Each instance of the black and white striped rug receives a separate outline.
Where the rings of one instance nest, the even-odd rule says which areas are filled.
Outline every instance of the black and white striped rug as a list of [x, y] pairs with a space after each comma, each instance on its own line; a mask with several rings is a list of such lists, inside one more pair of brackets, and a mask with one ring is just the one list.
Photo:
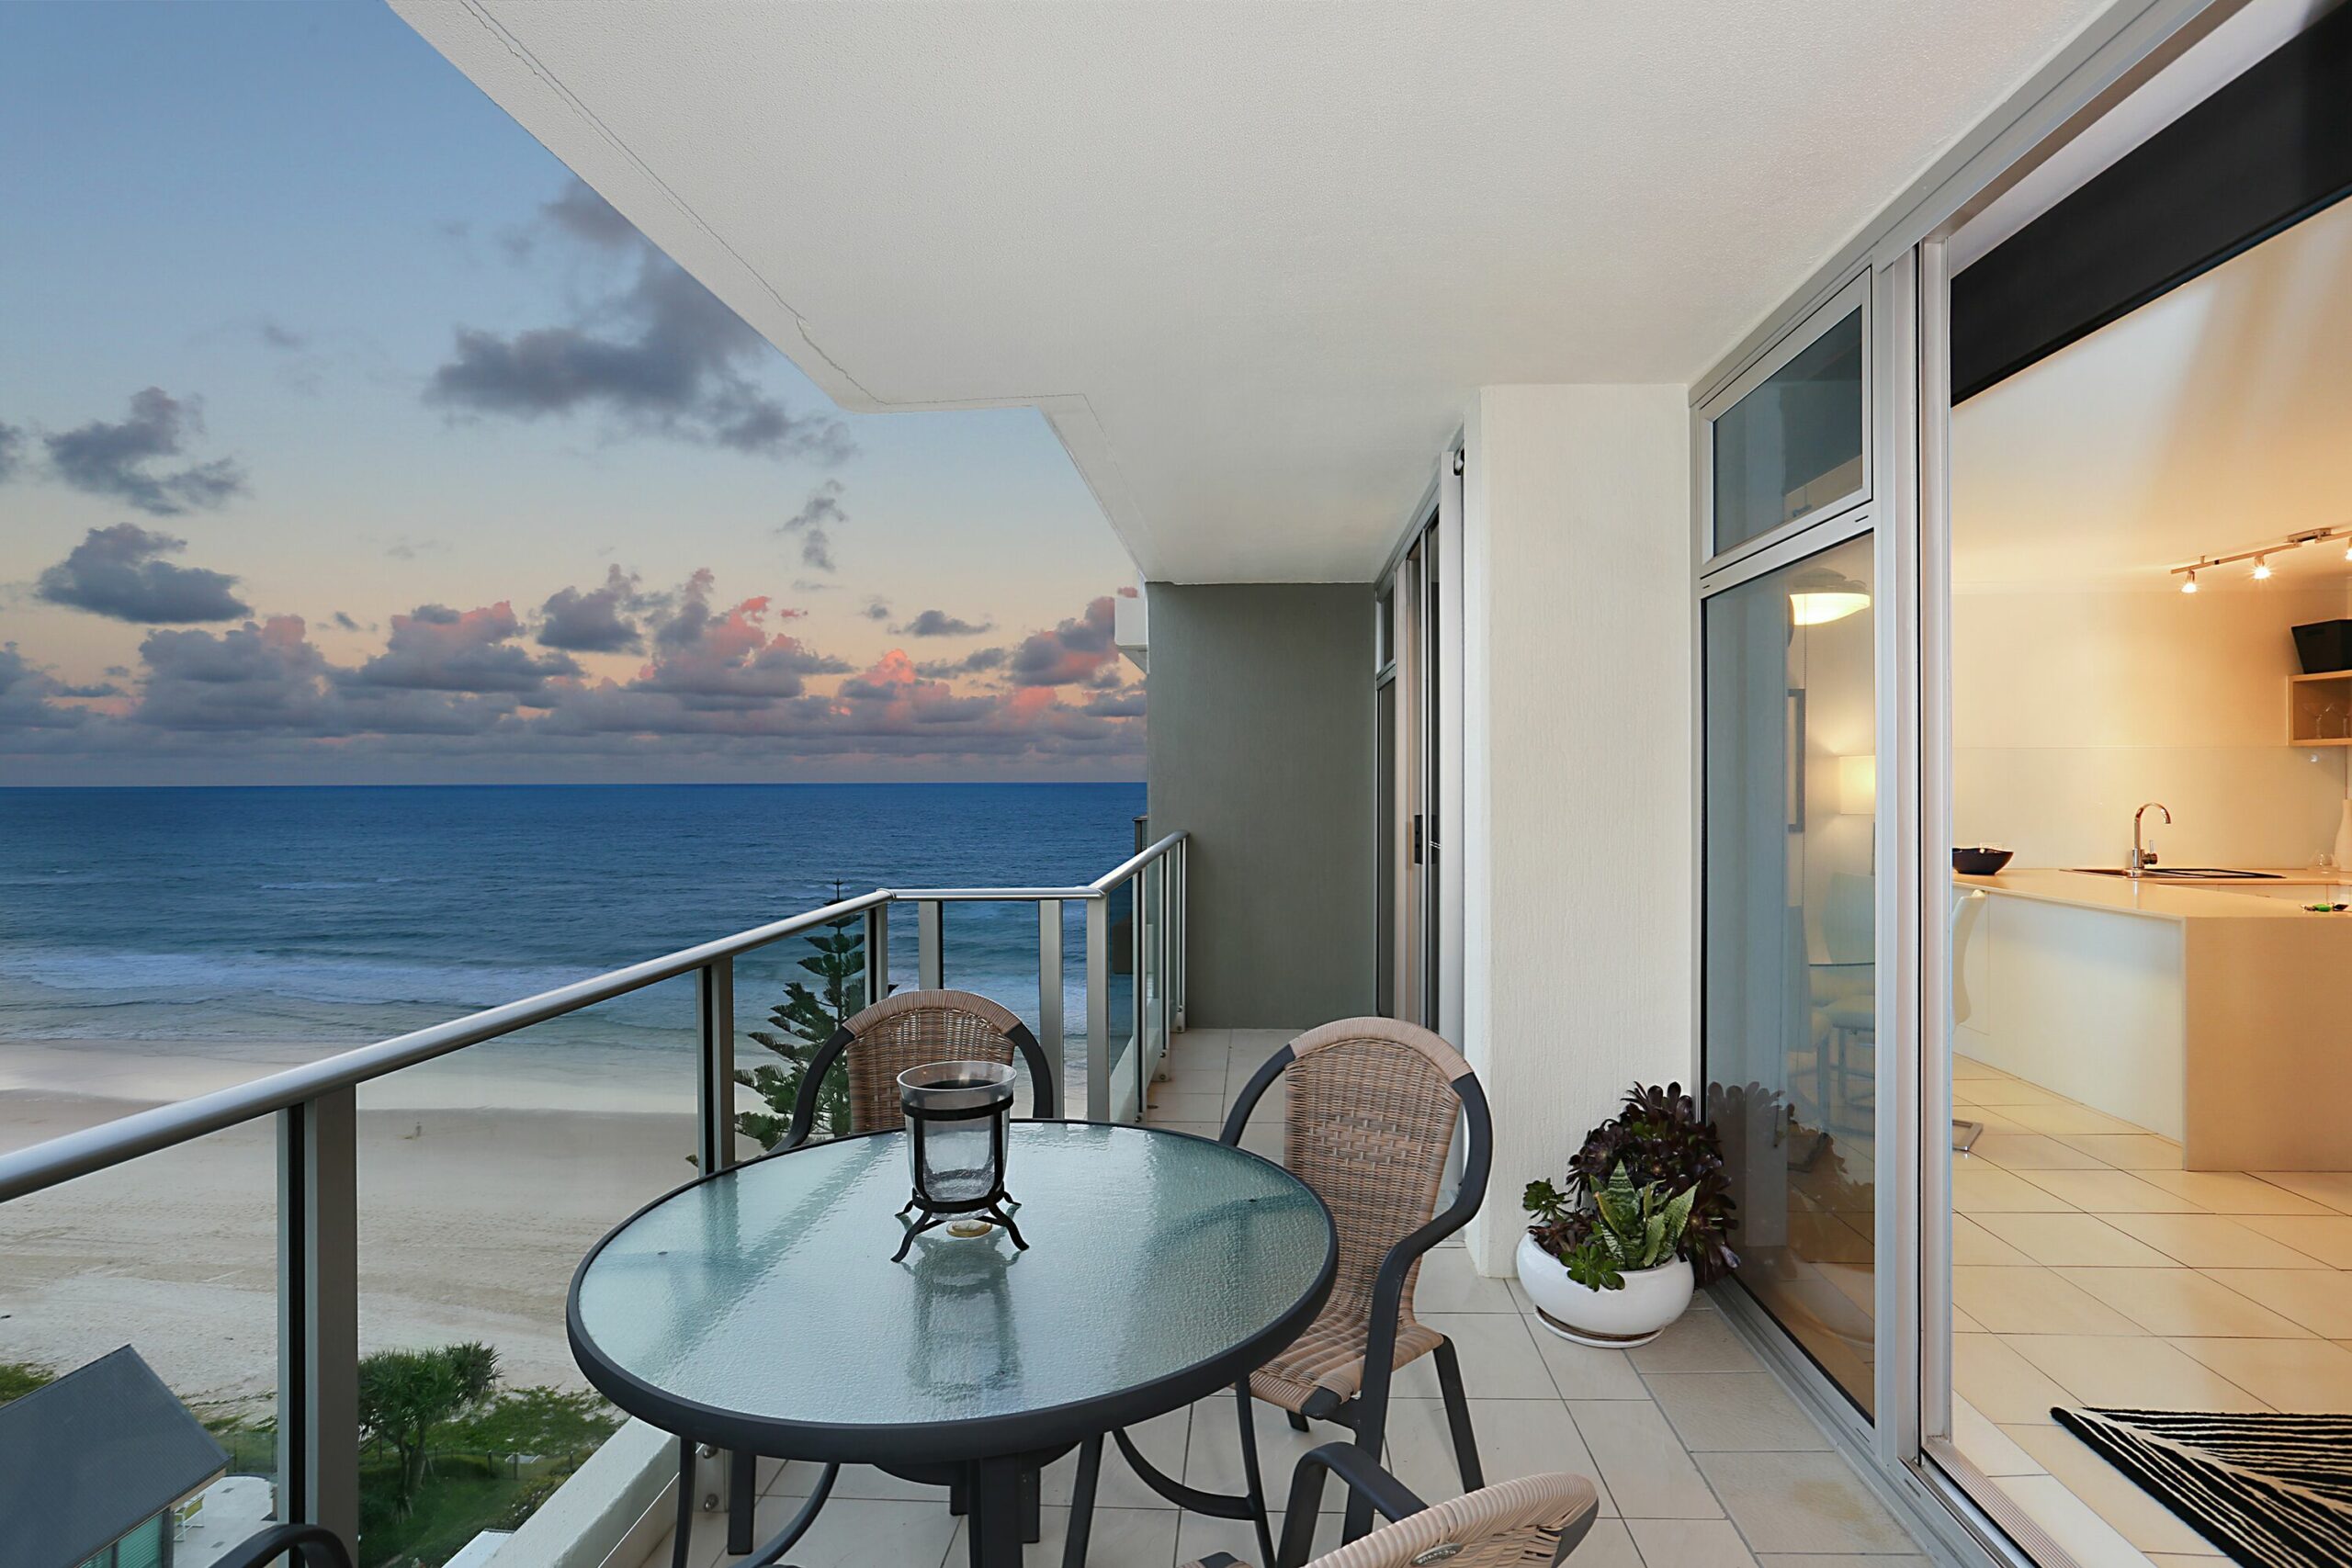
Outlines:
[[2308, 1568], [2315, 1563], [2352, 1568], [2352, 1416], [2282, 1414], [2209, 1414], [2164, 1411], [2052, 1408], [2054, 1417], [2238, 1563], [2249, 1568]]

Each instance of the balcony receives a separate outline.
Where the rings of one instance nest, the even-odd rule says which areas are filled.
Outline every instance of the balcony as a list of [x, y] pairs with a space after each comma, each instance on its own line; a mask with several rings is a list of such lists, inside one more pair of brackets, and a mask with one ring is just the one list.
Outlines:
[[[983, 901], [1036, 911], [1038, 993], [1022, 1001], [1074, 1112], [1215, 1136], [1250, 1074], [1291, 1031], [1183, 1028], [1186, 838], [1175, 833], [1085, 886], [880, 890], [409, 1035], [53, 1139], [0, 1158], [0, 1235], [20, 1258], [72, 1247], [42, 1208], [71, 1188], [104, 1188], [137, 1206], [196, 1145], [275, 1136], [275, 1201], [256, 1210], [273, 1228], [280, 1278], [275, 1392], [227, 1426], [229, 1475], [181, 1513], [179, 1568], [202, 1568], [250, 1523], [287, 1515], [348, 1524], [363, 1517], [363, 1484], [383, 1491], [388, 1436], [364, 1412], [360, 1352], [417, 1346], [425, 1325], [385, 1319], [370, 1293], [388, 1219], [375, 1183], [454, 1159], [440, 1179], [469, 1180], [461, 1147], [432, 1143], [444, 1121], [425, 1114], [388, 1156], [375, 1097], [401, 1073], [487, 1058], [503, 1043], [623, 998], [675, 995], [683, 1016], [667, 1122], [679, 1145], [652, 1177], [673, 1186], [697, 1164], [757, 1152], [737, 1070], [763, 1059], [743, 998], [786, 973], [824, 974], [798, 957], [813, 936], [834, 944], [836, 1002], [890, 988], [891, 923], [911, 917], [917, 981], [953, 983], [956, 909]], [[1648, 1568], [1811, 1554], [1912, 1555], [1917, 1549], [1724, 1314], [1706, 1301], [1658, 1342], [1633, 1353], [1577, 1348], [1544, 1331], [1511, 1282], [1478, 1275], [1458, 1236], [1430, 1256], [1419, 1283], [1419, 1313], [1458, 1344], [1489, 1480], [1563, 1469], [1594, 1477], [1604, 1516], [1577, 1561]], [[580, 1427], [566, 1455], [524, 1450], [481, 1456], [517, 1483], [505, 1511], [456, 1519], [436, 1538], [413, 1525], [424, 1495], [388, 1534], [361, 1529], [361, 1562], [669, 1564], [675, 1449], [664, 1433], [613, 1416]], [[943, 1492], [849, 1466], [795, 1562], [898, 1564], [960, 1561], [962, 1527]], [[1177, 1511], [1133, 1478], [1114, 1456], [1105, 1462], [1090, 1562], [1170, 1565], [1221, 1550], [1255, 1557], [1248, 1526]], [[594, 1237], [651, 1195], [602, 1171], [628, 1156], [616, 1141], [568, 1156], [580, 1201], [548, 1200], [550, 1235], [449, 1233], [435, 1245], [459, 1251], [537, 1249], [543, 1274], [560, 1280]], [[599, 1408], [561, 1358], [561, 1293], [508, 1301], [487, 1290], [448, 1305], [500, 1353], [510, 1379]], [[1241, 1474], [1230, 1402], [1216, 1399], [1145, 1422], [1133, 1435], [1147, 1457], [1190, 1485], [1232, 1491]], [[1401, 1373], [1385, 1459], [1409, 1487], [1432, 1499], [1458, 1493], [1439, 1393], [1426, 1360]], [[204, 1311], [204, 1258], [186, 1258], [187, 1297], [131, 1303], [103, 1290], [67, 1294], [115, 1307], [98, 1332], [131, 1341]], [[724, 1457], [709, 1456], [696, 1480], [704, 1501], [686, 1561], [725, 1562]], [[757, 1532], [771, 1535], [808, 1495], [812, 1466], [761, 1462]], [[1341, 1429], [1295, 1433], [1261, 1404], [1257, 1435], [1276, 1495], [1297, 1455]], [[1066, 1457], [1044, 1475], [1041, 1553], [1057, 1562], [1076, 1461]], [[1280, 1090], [1259, 1106], [1243, 1143], [1280, 1159]], [[427, 1445], [426, 1473], [472, 1474], [455, 1428]], [[569, 1102], [559, 1080], [526, 1087], [538, 1108]], [[582, 1110], [572, 1136], [594, 1145], [605, 1123]], [[511, 1065], [481, 1082], [503, 1084], [516, 1122]], [[140, 1232], [137, 1245], [169, 1247], [169, 1228]], [[1139, 1290], [1137, 1314], [1168, 1309]], [[1337, 1544], [1336, 1510], [1317, 1539]]]

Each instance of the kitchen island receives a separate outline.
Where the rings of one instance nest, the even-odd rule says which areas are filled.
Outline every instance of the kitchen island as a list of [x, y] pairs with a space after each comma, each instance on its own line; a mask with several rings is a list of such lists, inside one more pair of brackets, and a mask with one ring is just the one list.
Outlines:
[[2312, 913], [2304, 904], [2352, 900], [2352, 891], [2330, 871], [2288, 870], [2260, 879], [2184, 882], [2019, 867], [1991, 876], [1954, 876], [1962, 898], [1982, 894], [1982, 908], [1958, 920], [1956, 1050], [2117, 1120], [2182, 1143], [2188, 1170], [2352, 1169], [2352, 913]]

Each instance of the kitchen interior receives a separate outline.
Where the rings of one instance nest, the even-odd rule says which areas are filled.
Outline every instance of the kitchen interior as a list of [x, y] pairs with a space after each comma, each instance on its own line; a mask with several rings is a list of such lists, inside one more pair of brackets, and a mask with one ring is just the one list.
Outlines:
[[2052, 1416], [2055, 1410], [2188, 1411], [2261, 1416], [2284, 1433], [2293, 1414], [2352, 1412], [2352, 206], [2337, 203], [1955, 406], [1952, 421], [1952, 841], [1963, 847], [1953, 880], [1952, 1445], [1984, 1496], [2002, 1498], [2082, 1565], [2220, 1558], [2220, 1549]]

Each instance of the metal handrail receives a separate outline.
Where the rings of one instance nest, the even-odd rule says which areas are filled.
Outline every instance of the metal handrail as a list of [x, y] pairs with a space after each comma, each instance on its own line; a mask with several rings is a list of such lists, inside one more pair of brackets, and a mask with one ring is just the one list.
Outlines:
[[132, 1114], [0, 1156], [0, 1203], [24, 1196], [149, 1153], [157, 1152], [345, 1088], [641, 989], [890, 901], [890, 892], [879, 890], [720, 939], [237, 1085]]
[[1091, 897], [1104, 896], [1119, 883], [1136, 874], [1187, 838], [1188, 834], [1180, 829], [1159, 840], [1087, 886], [1080, 896]]

